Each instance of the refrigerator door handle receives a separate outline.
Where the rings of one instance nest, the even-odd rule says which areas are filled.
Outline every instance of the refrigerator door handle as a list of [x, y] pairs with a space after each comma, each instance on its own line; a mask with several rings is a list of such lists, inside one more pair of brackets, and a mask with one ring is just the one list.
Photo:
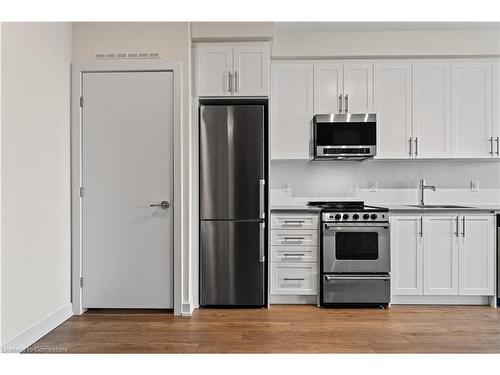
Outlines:
[[265, 183], [266, 185], [265, 179], [260, 179], [259, 182], [259, 213], [260, 211], [259, 218], [263, 220], [266, 216], [265, 207]]
[[266, 229], [265, 223], [261, 223], [260, 226], [260, 232], [259, 251], [259, 260], [261, 263], [265, 262], [265, 227]]

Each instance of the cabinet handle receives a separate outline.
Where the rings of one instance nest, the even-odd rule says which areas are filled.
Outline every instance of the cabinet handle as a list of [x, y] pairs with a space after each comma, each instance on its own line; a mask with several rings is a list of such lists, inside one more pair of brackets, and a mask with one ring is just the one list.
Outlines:
[[345, 113], [349, 112], [348, 111], [348, 96], [346, 93], [345, 98]]
[[339, 95], [338, 99], [339, 107], [339, 113], [342, 113], [342, 95]]
[[293, 241], [302, 241], [306, 238], [304, 237], [284, 237], [284, 241], [292, 240]]
[[500, 155], [500, 137], [496, 137], [496, 154], [499, 155]]
[[237, 92], [238, 90], [238, 84], [239, 86], [238, 77], [238, 71], [235, 71], [234, 74], [234, 92]]
[[418, 154], [418, 137], [415, 137], [415, 156], [419, 155]]
[[302, 278], [284, 278], [284, 281], [303, 281], [306, 279]]
[[410, 137], [409, 140], [409, 154], [411, 157], [413, 153], [412, 146], [412, 137]]
[[490, 154], [493, 155], [493, 137], [491, 137], [489, 138], [490, 146]]
[[230, 70], [228, 73], [228, 90], [230, 94], [232, 91], [232, 74]]
[[421, 217], [419, 218], [420, 224], [420, 231], [419, 236], [422, 237], [423, 237], [423, 218]]
[[284, 223], [295, 223], [300, 224], [306, 222], [303, 220], [284, 220]]
[[292, 253], [285, 253], [284, 256], [287, 257], [302, 257], [306, 255], [302, 253], [292, 254], [294, 253]]
[[456, 219], [456, 232], [454, 233], [457, 238], [459, 237], [459, 218], [458, 216], [454, 219]]
[[462, 223], [463, 225], [462, 227], [463, 231], [462, 235], [465, 239], [466, 233], [466, 219], [465, 215], [462, 219]]

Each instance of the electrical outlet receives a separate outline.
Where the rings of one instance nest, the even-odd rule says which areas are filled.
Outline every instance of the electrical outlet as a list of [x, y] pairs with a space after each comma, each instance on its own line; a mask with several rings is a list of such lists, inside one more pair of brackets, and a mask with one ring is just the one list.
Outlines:
[[478, 192], [479, 190], [479, 181], [477, 180], [472, 180], [471, 183], [471, 191], [474, 192]]
[[283, 182], [282, 185], [282, 192], [285, 193], [290, 193], [291, 191], [291, 186], [290, 182]]
[[369, 191], [372, 192], [376, 192], [377, 190], [377, 182], [375, 181], [369, 181]]

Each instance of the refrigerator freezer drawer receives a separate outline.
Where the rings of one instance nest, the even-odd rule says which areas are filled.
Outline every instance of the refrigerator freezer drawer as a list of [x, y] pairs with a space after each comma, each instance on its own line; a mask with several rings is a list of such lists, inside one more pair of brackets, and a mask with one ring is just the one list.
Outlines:
[[276, 263], [271, 263], [271, 294], [278, 295], [313, 295], [317, 294], [317, 271], [318, 267], [316, 263], [303, 264], [301, 263], [292, 264]]
[[271, 230], [271, 244], [274, 246], [317, 246], [318, 242], [318, 230], [297, 230], [288, 229], [284, 230]]
[[232, 306], [261, 306], [265, 304], [264, 264], [262, 260], [262, 254], [264, 243], [261, 236], [265, 229], [261, 222], [231, 222], [201, 221], [200, 262], [200, 274], [201, 282], [200, 305], [205, 306], [227, 305]]
[[323, 285], [323, 291], [322, 304], [346, 304], [350, 303], [369, 304], [388, 304], [390, 301], [390, 280], [389, 276], [382, 276], [375, 278], [370, 278], [370, 276], [358, 275], [351, 278], [344, 276], [336, 277], [336, 275], [323, 275], [322, 281]]

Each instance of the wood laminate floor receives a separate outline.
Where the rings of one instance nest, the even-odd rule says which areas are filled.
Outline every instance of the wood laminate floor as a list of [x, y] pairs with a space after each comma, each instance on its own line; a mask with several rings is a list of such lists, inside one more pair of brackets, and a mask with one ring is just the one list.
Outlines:
[[175, 317], [168, 311], [147, 311], [95, 310], [71, 318], [28, 348], [28, 352], [98, 353], [473, 353], [500, 353], [500, 309], [484, 306], [439, 307], [435, 306], [394, 306], [389, 309], [320, 309], [314, 306], [298, 305], [281, 305], [266, 309], [200, 309], [195, 311], [192, 317]]

